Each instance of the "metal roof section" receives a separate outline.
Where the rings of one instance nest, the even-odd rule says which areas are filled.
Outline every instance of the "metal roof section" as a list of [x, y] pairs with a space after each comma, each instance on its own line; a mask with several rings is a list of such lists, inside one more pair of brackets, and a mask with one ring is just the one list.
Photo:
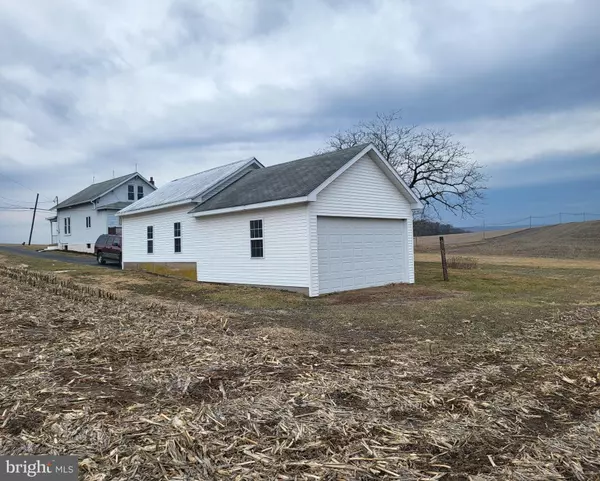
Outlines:
[[172, 181], [139, 200], [119, 211], [117, 215], [126, 215], [149, 210], [188, 203], [238, 171], [246, 166], [256, 163], [262, 167], [262, 166], [256, 159], [252, 157], [208, 170]]

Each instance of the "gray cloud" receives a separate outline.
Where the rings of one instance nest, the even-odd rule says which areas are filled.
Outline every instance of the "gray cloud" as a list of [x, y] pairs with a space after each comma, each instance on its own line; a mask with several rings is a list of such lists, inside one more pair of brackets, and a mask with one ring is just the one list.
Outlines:
[[166, 180], [254, 154], [268, 164], [306, 155], [321, 146], [327, 135], [380, 111], [402, 108], [407, 122], [441, 126], [455, 132], [484, 161], [493, 165], [548, 156], [591, 155], [600, 151], [593, 125], [600, 111], [600, 92], [596, 84], [600, 74], [600, 33], [594, 24], [600, 9], [594, 0], [465, 0], [424, 2], [413, 0], [286, 0], [281, 2], [188, 0], [82, 2], [33, 0], [6, 3], [0, 12], [0, 29], [4, 41], [0, 49], [0, 169], [50, 198], [63, 198], [91, 182], [134, 170], [136, 162], [142, 173]]

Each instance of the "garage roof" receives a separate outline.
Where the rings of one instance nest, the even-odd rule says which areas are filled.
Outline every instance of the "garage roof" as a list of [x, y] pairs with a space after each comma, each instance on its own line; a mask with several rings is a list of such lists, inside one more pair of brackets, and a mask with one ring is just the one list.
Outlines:
[[362, 144], [347, 149], [321, 154], [252, 171], [225, 189], [192, 210], [191, 213], [203, 212], [213, 210], [306, 196], [317, 188], [343, 166], [366, 148], [370, 144]]

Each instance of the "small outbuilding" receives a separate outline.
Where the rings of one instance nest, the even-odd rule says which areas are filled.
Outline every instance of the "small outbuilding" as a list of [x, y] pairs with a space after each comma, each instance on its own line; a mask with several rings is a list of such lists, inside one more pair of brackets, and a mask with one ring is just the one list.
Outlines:
[[301, 290], [312, 296], [328, 293], [396, 283], [414, 283], [413, 212], [422, 208], [420, 201], [395, 170], [373, 146], [368, 144], [266, 167], [253, 158], [233, 163], [171, 182], [120, 211], [123, 241], [123, 268], [142, 268], [150, 271], [183, 275], [199, 281], [256, 285]]

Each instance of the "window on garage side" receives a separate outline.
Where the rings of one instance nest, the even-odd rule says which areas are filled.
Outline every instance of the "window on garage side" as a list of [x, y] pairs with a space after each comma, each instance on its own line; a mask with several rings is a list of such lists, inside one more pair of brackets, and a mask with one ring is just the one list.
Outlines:
[[128, 200], [132, 201], [135, 200], [135, 186], [133, 185], [128, 185]]
[[263, 231], [263, 223], [262, 218], [258, 220], [250, 220], [250, 232], [251, 254], [252, 258], [264, 258]]
[[174, 252], [177, 253], [181, 253], [181, 222], [176, 222], [178, 223], [174, 223]]
[[149, 254], [153, 254], [153, 226], [147, 226], [147, 253]]

